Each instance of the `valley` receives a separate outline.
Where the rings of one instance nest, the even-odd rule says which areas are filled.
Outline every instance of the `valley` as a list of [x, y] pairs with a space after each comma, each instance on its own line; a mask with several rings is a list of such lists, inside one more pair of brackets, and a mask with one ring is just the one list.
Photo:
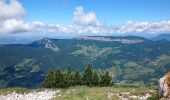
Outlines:
[[[0, 87], [14, 87], [18, 86], [31, 88], [40, 87], [49, 69], [61, 68], [64, 72], [69, 64], [74, 70], [78, 70], [82, 71], [87, 64], [91, 64], [93, 68], [97, 70], [100, 74], [104, 71], [108, 71], [112, 76], [114, 84], [118, 84], [141, 85], [157, 85], [157, 80], [165, 74], [170, 68], [170, 41], [164, 40], [154, 41], [141, 37], [134, 36], [114, 37], [109, 36], [105, 37], [96, 38], [91, 36], [90, 39], [85, 38], [63, 39], [56, 39], [44, 38], [40, 40], [27, 44], [12, 44], [0, 45], [0, 79], [1, 77], [0, 83]], [[109, 41], [114, 40], [115, 41]]]

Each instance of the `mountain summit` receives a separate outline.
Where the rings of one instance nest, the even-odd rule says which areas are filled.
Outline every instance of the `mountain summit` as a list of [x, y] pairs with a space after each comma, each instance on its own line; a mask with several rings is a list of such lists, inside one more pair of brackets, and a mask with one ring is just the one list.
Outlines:
[[37, 47], [41, 47], [53, 50], [53, 51], [57, 52], [59, 49], [53, 42], [53, 40], [49, 38], [44, 38], [38, 41], [33, 42], [31, 45]]

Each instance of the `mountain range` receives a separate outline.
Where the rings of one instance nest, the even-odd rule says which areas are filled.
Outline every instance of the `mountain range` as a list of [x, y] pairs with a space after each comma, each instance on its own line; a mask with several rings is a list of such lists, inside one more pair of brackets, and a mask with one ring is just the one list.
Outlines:
[[156, 40], [156, 41], [160, 40], [164, 40], [162, 39], [170, 41], [170, 34], [161, 34], [157, 36], [151, 38], [151, 40]]
[[[1, 36], [0, 39], [0, 45], [3, 44], [29, 44], [33, 42], [39, 40], [44, 38], [42, 37], [48, 37], [46, 36], [26, 36], [12, 35], [9, 35], [5, 36]], [[146, 38], [150, 40], [157, 41], [157, 40], [161, 40], [165, 39], [166, 40], [170, 40], [170, 34], [168, 33], [164, 34], [156, 35], [151, 35], [147, 36], [149, 35], [135, 36], [137, 37], [141, 37], [142, 39], [142, 37]], [[121, 38], [130, 37], [136, 37], [132, 35], [125, 36], [123, 35], [117, 35], [115, 36], [90, 36], [93, 37], [103, 37], [116, 38], [121, 37], [119, 38], [123, 37]], [[65, 39], [73, 39], [74, 37], [74, 36], [65, 37], [57, 36], [47, 36], [50, 38]], [[74, 38], [81, 38], [85, 36], [78, 36], [76, 37]]]
[[80, 36], [72, 39], [58, 39], [44, 38], [40, 40], [27, 44], [8, 44], [0, 45], [0, 87], [12, 87], [16, 86], [29, 87], [31, 88], [40, 86], [44, 79], [44, 77], [49, 69], [53, 69], [60, 68], [64, 71], [68, 65], [68, 64], [72, 66], [73, 70], [78, 70], [82, 71], [85, 68], [86, 64], [91, 64], [97, 71], [101, 73], [106, 70], [108, 70], [112, 76], [115, 83], [120, 84], [130, 83], [131, 84], [147, 84], [145, 85], [157, 84], [157, 79], [161, 77], [170, 67], [170, 41], [166, 40], [154, 40], [136, 36]]

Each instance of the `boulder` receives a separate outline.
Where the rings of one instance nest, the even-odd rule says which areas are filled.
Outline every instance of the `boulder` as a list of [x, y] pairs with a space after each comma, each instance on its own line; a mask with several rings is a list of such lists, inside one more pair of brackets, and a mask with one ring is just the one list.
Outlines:
[[170, 98], [170, 72], [168, 73], [163, 77], [159, 79], [159, 92], [160, 96], [163, 96], [163, 98], [167, 98], [169, 100]]

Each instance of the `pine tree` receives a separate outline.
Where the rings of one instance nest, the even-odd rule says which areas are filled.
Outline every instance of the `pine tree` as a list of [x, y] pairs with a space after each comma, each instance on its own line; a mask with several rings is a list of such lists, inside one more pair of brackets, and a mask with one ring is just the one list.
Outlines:
[[72, 69], [71, 65], [68, 64], [67, 67], [67, 73], [70, 75], [72, 73]]
[[102, 75], [100, 77], [101, 81], [100, 79], [100, 86], [111, 86], [111, 82], [112, 78], [109, 76], [109, 72], [107, 71]]
[[64, 74], [64, 87], [74, 86], [73, 85], [74, 81], [73, 80], [73, 74], [72, 69], [70, 65], [68, 65], [67, 68], [66, 72]]
[[99, 77], [96, 71], [93, 72], [93, 76], [92, 85], [94, 86], [98, 86], [99, 84]]
[[54, 83], [54, 87], [57, 88], [63, 88], [64, 87], [63, 84], [63, 75], [60, 69], [57, 69], [55, 72], [54, 77], [54, 81], [53, 79]]
[[83, 78], [83, 84], [88, 86], [92, 86], [93, 76], [93, 72], [92, 68], [90, 64], [89, 63], [84, 71]]
[[112, 77], [110, 76], [108, 71], [106, 71], [105, 74], [106, 82], [105, 82], [107, 86], [110, 86], [111, 85]]
[[78, 85], [95, 86], [110, 86], [111, 84], [111, 80], [113, 79], [109, 76], [109, 72], [107, 71], [101, 75], [97, 75], [99, 74], [94, 70], [93, 70], [91, 65], [89, 64], [88, 64], [85, 69], [82, 75], [81, 74], [79, 71], [73, 72], [71, 66], [69, 65], [68, 64], [67, 69], [64, 73], [64, 75], [60, 69], [58, 69], [54, 72], [50, 70], [48, 72], [45, 78], [43, 85], [46, 88], [62, 88]]
[[73, 86], [74, 84], [74, 86], [77, 85], [82, 85], [82, 77], [79, 71], [77, 70], [74, 74], [73, 80], [74, 82]]
[[52, 88], [53, 86], [54, 73], [50, 70], [49, 70], [45, 78], [43, 85], [43, 87], [48, 88]]

